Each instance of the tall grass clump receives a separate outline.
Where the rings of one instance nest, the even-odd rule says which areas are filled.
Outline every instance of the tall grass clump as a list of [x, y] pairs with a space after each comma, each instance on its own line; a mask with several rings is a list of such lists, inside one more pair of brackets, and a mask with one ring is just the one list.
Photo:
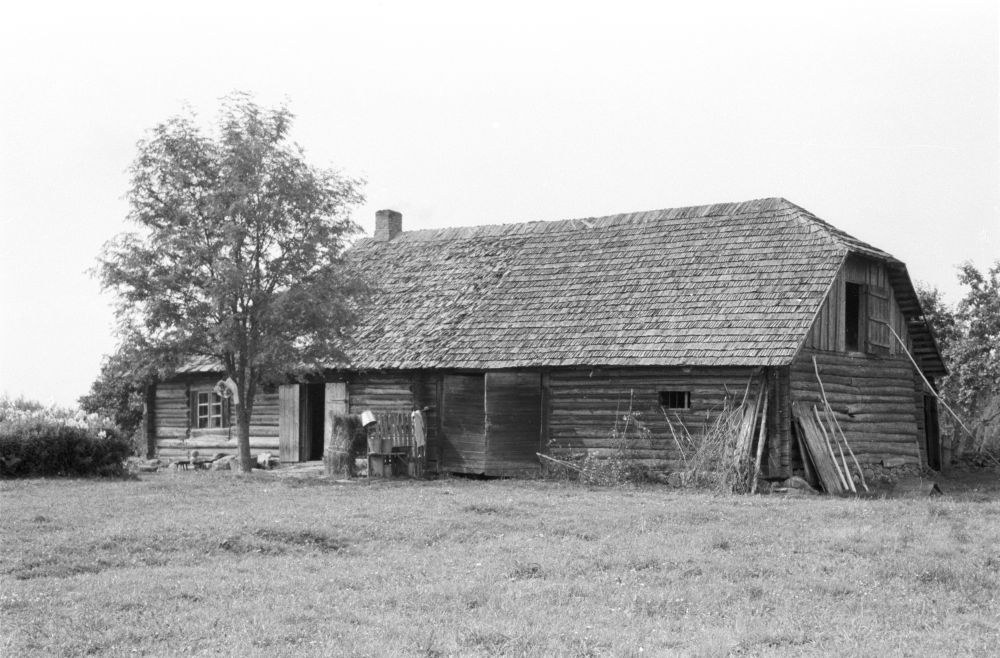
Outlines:
[[[634, 410], [631, 394], [626, 409], [619, 405], [606, 447], [572, 455], [561, 454], [560, 458], [540, 454], [545, 472], [549, 477], [574, 479], [586, 484], [601, 486], [613, 486], [650, 480], [671, 482], [686, 488], [705, 489], [726, 493], [751, 493], [755, 491], [759, 465], [753, 449], [764, 439], [762, 425], [767, 414], [766, 386], [758, 386], [755, 396], [750, 395], [754, 385], [751, 379], [741, 400], [731, 395], [725, 396], [722, 408], [709, 417], [700, 430], [690, 430], [678, 414], [672, 418], [666, 408], [661, 408], [670, 435], [655, 436], [640, 412]], [[673, 440], [680, 468], [669, 476], [638, 460], [636, 449]]]
[[[615, 423], [609, 434], [609, 441], [606, 448], [588, 450], [574, 454], [562, 453], [559, 459], [546, 455], [538, 455], [542, 459], [543, 473], [550, 479], [561, 479], [574, 480], [593, 486], [611, 487], [644, 481], [650, 477], [649, 470], [635, 459], [633, 447], [640, 441], [648, 443], [651, 436], [650, 429], [641, 421], [641, 413], [633, 411], [631, 394], [627, 409], [623, 411], [620, 404], [615, 415]], [[550, 441], [549, 448], [560, 449], [558, 444]]]
[[749, 399], [749, 384], [747, 392], [739, 404], [732, 396], [726, 395], [722, 407], [714, 417], [706, 421], [700, 432], [692, 433], [678, 415], [672, 420], [666, 410], [663, 411], [671, 435], [683, 465], [680, 475], [680, 484], [685, 487], [707, 489], [725, 493], [749, 493], [755, 489], [754, 484], [758, 474], [752, 457], [753, 437], [757, 434], [759, 413], [763, 422], [766, 415], [766, 397], [764, 404], [764, 413], [761, 414], [762, 399], [759, 394], [755, 403]]
[[65, 476], [122, 476], [125, 471], [125, 461], [133, 451], [129, 440], [120, 436], [110, 420], [76, 410], [44, 405], [34, 401], [4, 396], [0, 398], [0, 477]]
[[629, 408], [625, 413], [617, 415], [615, 424], [610, 433], [610, 447], [608, 451], [600, 454], [589, 450], [580, 465], [579, 478], [582, 483], [599, 486], [618, 486], [633, 482], [644, 481], [647, 477], [647, 471], [635, 461], [630, 447], [638, 440], [647, 440], [651, 432], [633, 409], [630, 401]]

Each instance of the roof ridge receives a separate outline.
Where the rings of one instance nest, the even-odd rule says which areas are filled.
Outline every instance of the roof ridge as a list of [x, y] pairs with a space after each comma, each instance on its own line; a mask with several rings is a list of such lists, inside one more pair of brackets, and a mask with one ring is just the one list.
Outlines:
[[[393, 240], [412, 241], [424, 241], [470, 239], [482, 237], [500, 238], [518, 238], [530, 233], [559, 231], [573, 225], [581, 224], [588, 228], [593, 228], [597, 225], [606, 225], [625, 222], [641, 222], [686, 219], [698, 217], [727, 216], [751, 212], [795, 209], [803, 210], [782, 197], [766, 197], [742, 201], [616, 213], [608, 215], [568, 218], [553, 220], [532, 220], [517, 222], [505, 222], [467, 226], [420, 229], [402, 232]], [[371, 237], [361, 238], [358, 243], [367, 242]]]

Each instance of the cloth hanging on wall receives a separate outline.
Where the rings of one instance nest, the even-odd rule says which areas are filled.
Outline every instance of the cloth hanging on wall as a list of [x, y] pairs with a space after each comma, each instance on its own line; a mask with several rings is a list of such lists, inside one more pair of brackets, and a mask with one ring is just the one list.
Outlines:
[[426, 444], [426, 426], [424, 417], [421, 410], [414, 410], [411, 414], [411, 419], [413, 432], [414, 446], [421, 447]]

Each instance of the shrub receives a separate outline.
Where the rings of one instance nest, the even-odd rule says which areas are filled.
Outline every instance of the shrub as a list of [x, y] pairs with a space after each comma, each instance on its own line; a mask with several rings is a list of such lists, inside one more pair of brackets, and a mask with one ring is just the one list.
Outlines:
[[8, 477], [55, 476], [120, 476], [124, 474], [124, 464], [131, 452], [131, 444], [112, 430], [104, 430], [105, 436], [94, 435], [88, 429], [67, 425], [63, 425], [37, 420], [19, 424], [14, 427], [0, 427], [0, 476]]
[[62, 476], [122, 476], [125, 471], [125, 462], [132, 450], [132, 445], [117, 432], [106, 419], [76, 411], [43, 405], [22, 399], [12, 400], [5, 397], [0, 400], [0, 477]]

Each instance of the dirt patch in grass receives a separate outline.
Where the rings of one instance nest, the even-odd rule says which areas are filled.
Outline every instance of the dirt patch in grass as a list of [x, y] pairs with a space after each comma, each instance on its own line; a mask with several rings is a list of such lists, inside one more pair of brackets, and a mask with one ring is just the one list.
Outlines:
[[219, 549], [233, 553], [256, 553], [268, 555], [277, 555], [296, 550], [317, 551], [322, 553], [346, 551], [350, 546], [347, 541], [324, 533], [305, 530], [288, 530], [272, 528], [260, 528], [228, 537], [219, 542]]
[[461, 508], [463, 512], [487, 515], [501, 515], [508, 516], [512, 515], [512, 511], [509, 507], [501, 505], [477, 503], [468, 505]]
[[528, 563], [516, 562], [508, 573], [509, 580], [524, 580], [540, 578], [545, 578], [545, 574], [543, 568], [539, 563], [533, 562]]

